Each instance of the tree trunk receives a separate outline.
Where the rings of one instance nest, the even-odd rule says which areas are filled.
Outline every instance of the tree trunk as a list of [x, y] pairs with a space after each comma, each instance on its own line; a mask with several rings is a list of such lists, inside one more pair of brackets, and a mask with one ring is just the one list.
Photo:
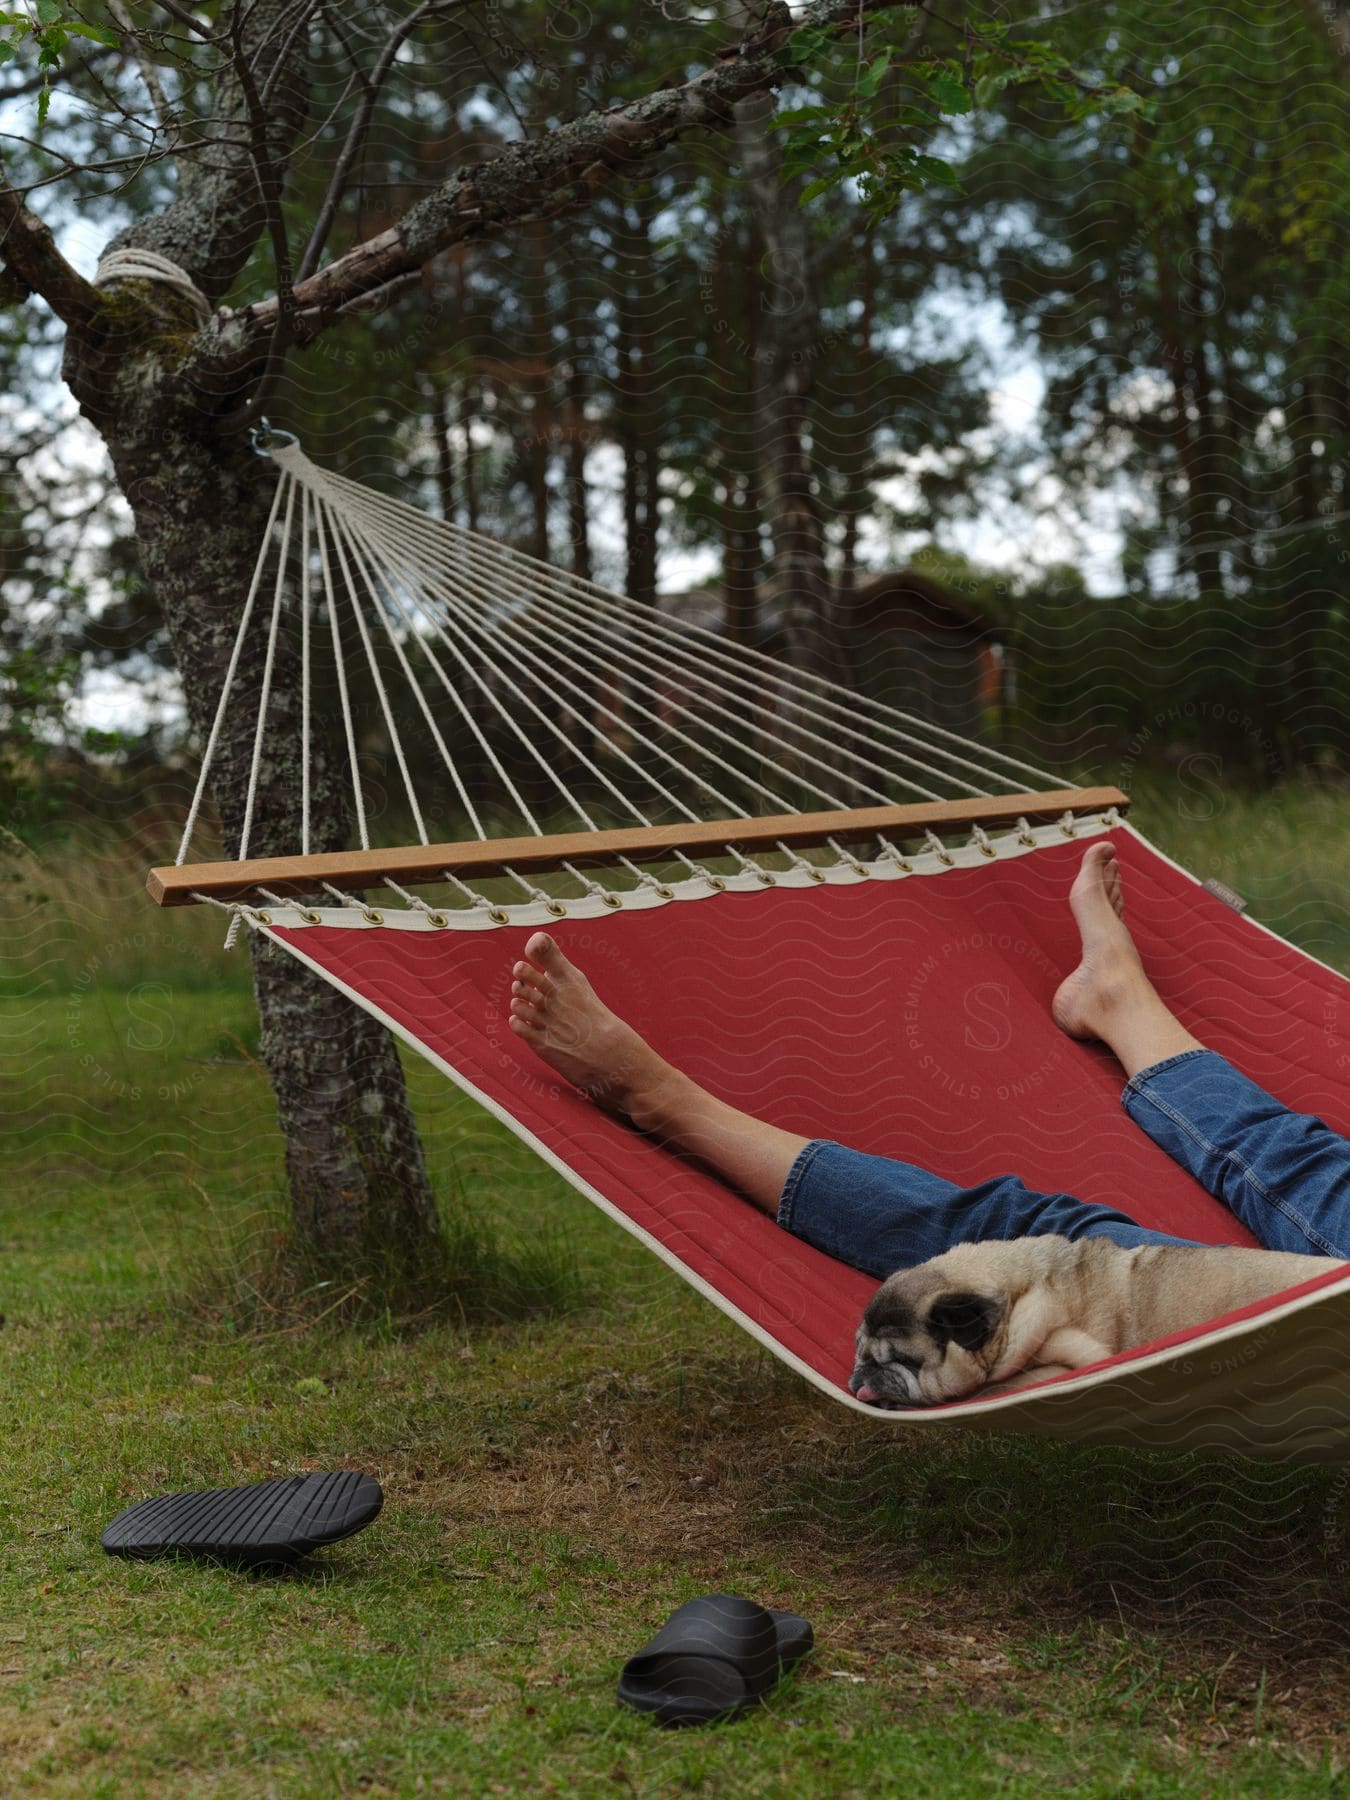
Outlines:
[[535, 222], [528, 231], [528, 286], [530, 321], [525, 357], [528, 373], [525, 384], [529, 405], [526, 463], [532, 520], [531, 553], [542, 560], [548, 560], [550, 551], [549, 532], [550, 493], [548, 476], [556, 427], [556, 411], [552, 371], [552, 321], [547, 226]]
[[1187, 539], [1181, 561], [1193, 571], [1199, 594], [1227, 598], [1214, 527], [1213, 507], [1215, 496], [1210, 478], [1212, 435], [1207, 427], [1211, 407], [1203, 338], [1185, 328], [1182, 301], [1174, 272], [1175, 257], [1159, 232], [1155, 239], [1160, 317], [1160, 335], [1173, 393], [1174, 425], [1173, 434], [1186, 491], [1185, 504]]
[[655, 602], [657, 584], [660, 429], [657, 414], [659, 399], [654, 376], [651, 318], [657, 302], [650, 270], [650, 226], [656, 203], [645, 186], [638, 191], [633, 209], [623, 208], [620, 228], [630, 235], [628, 252], [621, 260], [616, 301], [619, 374], [619, 437], [624, 459], [623, 506], [627, 560], [626, 591], [632, 599], [650, 604]]
[[842, 462], [847, 485], [842, 504], [843, 526], [840, 549], [840, 567], [835, 591], [833, 617], [840, 659], [849, 667], [851, 685], [857, 685], [860, 657], [866, 649], [857, 642], [856, 601], [858, 582], [857, 556], [860, 521], [872, 503], [868, 478], [872, 460], [873, 424], [873, 383], [876, 377], [874, 339], [876, 304], [876, 253], [871, 224], [862, 233], [862, 280], [861, 307], [850, 382], [852, 409], [850, 442]]
[[461, 381], [459, 410], [463, 442], [462, 464], [466, 514], [465, 522], [469, 530], [477, 531], [479, 527], [479, 502], [477, 461], [472, 435], [472, 429], [476, 413], [476, 398], [470, 377], [466, 374]]
[[715, 247], [713, 349], [718, 411], [718, 444], [724, 631], [731, 642], [754, 648], [759, 634], [759, 582], [761, 570], [760, 497], [756, 480], [755, 410], [744, 403], [757, 352], [758, 287], [755, 269], [745, 272], [743, 247], [726, 227], [724, 212]]
[[590, 508], [586, 469], [589, 430], [586, 414], [587, 384], [580, 356], [574, 347], [569, 363], [566, 381], [566, 453], [569, 531], [571, 544], [573, 573], [587, 582], [593, 580], [593, 562], [590, 541]]
[[[194, 734], [203, 744], [212, 726], [274, 491], [275, 470], [241, 438], [220, 439], [175, 375], [172, 354], [183, 338], [147, 302], [125, 303], [117, 330], [89, 343], [72, 332], [67, 349], [66, 376], [108, 445], [121, 488], [134, 513], [145, 575], [162, 604]], [[250, 929], [262, 1057], [275, 1092], [298, 1234], [311, 1251], [338, 1272], [369, 1271], [376, 1256], [388, 1290], [413, 1293], [443, 1273], [443, 1239], [394, 1041], [383, 1027], [259, 933]], [[249, 844], [255, 856], [293, 851], [300, 842], [300, 678], [294, 637], [281, 633]], [[236, 853], [241, 837], [266, 637], [266, 610], [261, 607], [243, 649], [210, 778], [228, 855]], [[342, 771], [317, 743], [311, 755], [311, 842], [316, 852], [345, 846], [347, 818]]]
[[456, 509], [455, 476], [451, 429], [444, 378], [438, 373], [433, 373], [431, 381], [431, 419], [435, 450], [437, 486], [441, 515], [447, 522], [454, 522]]
[[757, 398], [768, 514], [774, 542], [774, 579], [783, 612], [791, 660], [798, 668], [841, 682], [845, 677], [831, 618], [831, 586], [826, 563], [824, 534], [811, 465], [809, 413], [814, 359], [819, 350], [821, 333], [809, 224], [792, 185], [783, 183], [779, 153], [767, 127], [775, 105], [769, 97], [756, 97], [737, 104], [737, 140], [749, 201], [771, 277], [766, 286], [760, 333]]

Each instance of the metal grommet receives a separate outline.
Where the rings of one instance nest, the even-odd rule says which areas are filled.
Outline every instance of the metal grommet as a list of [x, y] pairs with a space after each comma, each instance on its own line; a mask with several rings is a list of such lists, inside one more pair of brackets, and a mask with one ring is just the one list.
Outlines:
[[667, 884], [657, 884], [654, 890], [661, 898], [671, 900], [675, 897], [674, 892]]
[[726, 883], [722, 878], [712, 875], [707, 877], [710, 886], [717, 891], [726, 891]]
[[269, 913], [261, 910], [253, 910], [251, 915], [256, 923], [266, 926], [270, 926], [273, 922]]
[[617, 909], [622, 907], [623, 901], [619, 895], [607, 892], [601, 895], [601, 899], [603, 904], [612, 909]]
[[850, 861], [845, 866], [849, 868], [853, 873], [864, 879], [868, 877], [868, 871], [863, 865], [855, 861]]
[[758, 878], [764, 885], [769, 886], [776, 885], [776, 876], [772, 872], [762, 869], [757, 871]]
[[433, 927], [440, 928], [447, 927], [449, 923], [448, 919], [444, 913], [432, 911], [428, 911], [424, 916]]
[[812, 880], [818, 883], [823, 883], [827, 880], [825, 874], [819, 869], [812, 867], [808, 867], [806, 872]]
[[995, 848], [990, 843], [980, 843], [978, 847], [982, 855], [991, 858], [996, 857], [997, 853]]
[[1027, 847], [1036, 847], [1037, 841], [1033, 835], [1029, 833], [1019, 833], [1017, 841]]
[[1059, 828], [1061, 832], [1066, 838], [1075, 839], [1078, 834], [1074, 825], [1065, 823], [1060, 821]]
[[383, 925], [384, 921], [383, 915], [379, 912], [370, 908], [363, 908], [363, 917], [367, 923], [374, 925]]
[[545, 903], [545, 910], [551, 915], [555, 917], [562, 917], [566, 916], [567, 910], [564, 904], [556, 900], [551, 900]]
[[505, 911], [498, 907], [493, 907], [488, 909], [488, 916], [494, 923], [501, 924], [507, 924], [511, 922], [509, 916]]
[[302, 908], [299, 909], [300, 917], [305, 924], [316, 925], [322, 923], [322, 916], [316, 911]]

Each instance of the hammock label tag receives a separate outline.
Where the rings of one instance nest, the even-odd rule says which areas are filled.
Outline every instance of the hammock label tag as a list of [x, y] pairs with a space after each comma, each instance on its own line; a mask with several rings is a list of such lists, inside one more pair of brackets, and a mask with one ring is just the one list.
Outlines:
[[1227, 884], [1217, 878], [1209, 877], [1202, 883], [1203, 887], [1239, 914], [1245, 912], [1248, 902]]

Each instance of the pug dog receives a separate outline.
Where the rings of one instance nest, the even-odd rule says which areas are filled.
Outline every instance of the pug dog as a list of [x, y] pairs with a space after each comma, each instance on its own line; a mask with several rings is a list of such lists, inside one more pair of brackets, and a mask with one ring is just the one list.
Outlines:
[[1073, 1240], [1047, 1235], [965, 1244], [888, 1278], [870, 1302], [856, 1336], [856, 1363], [848, 1386], [857, 1399], [882, 1408], [922, 1407], [961, 1399], [977, 1392], [1005, 1392], [1089, 1365], [1278, 1292], [1338, 1266], [1326, 1257], [1235, 1247], [1141, 1246], [1127, 1249], [1102, 1236]]

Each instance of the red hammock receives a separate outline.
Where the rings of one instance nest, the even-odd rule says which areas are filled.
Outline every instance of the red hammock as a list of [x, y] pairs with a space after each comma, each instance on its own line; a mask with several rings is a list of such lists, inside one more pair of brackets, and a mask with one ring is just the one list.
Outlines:
[[[930, 877], [763, 891], [548, 924], [600, 993], [671, 1061], [728, 1102], [793, 1131], [920, 1163], [964, 1184], [1013, 1170], [1034, 1186], [1116, 1206], [1144, 1225], [1215, 1243], [1254, 1243], [1247, 1231], [1122, 1113], [1120, 1068], [1103, 1048], [1071, 1042], [1050, 1021], [1049, 1000], [1079, 952], [1066, 896], [1084, 845], [1068, 841]], [[423, 931], [312, 926], [269, 933], [393, 1028], [772, 1350], [847, 1404], [854, 1331], [875, 1281], [791, 1237], [694, 1161], [660, 1147], [560, 1082], [506, 1027], [512, 964], [534, 926]], [[1022, 1393], [885, 1417], [903, 1424], [996, 1422], [1064, 1435], [1325, 1457], [1344, 1455], [1350, 1412], [1350, 1272], [1340, 1267], [1262, 1304]], [[1123, 865], [1130, 925], [1160, 994], [1187, 1027], [1286, 1103], [1350, 1135], [1350, 982], [1239, 914], [1123, 825], [1110, 833]]]

